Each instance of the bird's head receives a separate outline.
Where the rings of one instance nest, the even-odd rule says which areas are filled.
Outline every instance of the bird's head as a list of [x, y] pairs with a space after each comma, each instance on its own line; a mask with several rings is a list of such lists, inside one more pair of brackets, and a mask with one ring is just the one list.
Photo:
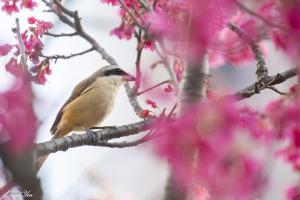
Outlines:
[[135, 77], [129, 74], [120, 68], [120, 67], [112, 65], [110, 65], [108, 66], [102, 67], [102, 68], [98, 70], [95, 74], [99, 77], [101, 77], [105, 78], [118, 80], [122, 82], [125, 81], [135, 81]]

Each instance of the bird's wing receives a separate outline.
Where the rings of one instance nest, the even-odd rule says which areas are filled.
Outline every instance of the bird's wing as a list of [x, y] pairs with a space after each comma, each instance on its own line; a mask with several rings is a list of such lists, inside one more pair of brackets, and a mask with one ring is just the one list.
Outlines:
[[64, 104], [59, 111], [52, 126], [51, 125], [50, 133], [51, 131], [51, 135], [55, 134], [56, 130], [57, 130], [57, 126], [60, 121], [63, 114], [63, 111], [64, 107], [81, 95], [89, 90], [89, 88], [94, 81], [95, 81], [96, 77], [90, 77], [86, 79], [85, 79], [78, 84], [74, 89], [71, 95]]

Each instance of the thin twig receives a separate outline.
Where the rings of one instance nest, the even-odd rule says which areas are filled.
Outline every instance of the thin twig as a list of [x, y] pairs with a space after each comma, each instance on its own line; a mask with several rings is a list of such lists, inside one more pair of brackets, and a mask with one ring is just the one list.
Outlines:
[[45, 35], [55, 37], [68, 37], [77, 36], [78, 35], [77, 32], [71, 33], [64, 33], [56, 34], [48, 32], [46, 32], [42, 35]]
[[145, 136], [137, 140], [133, 141], [114, 142], [110, 142], [102, 141], [97, 142], [98, 145], [99, 143], [99, 146], [114, 148], [120, 148], [133, 147], [149, 141], [152, 139], [153, 139], [152, 134], [146, 134]]
[[[163, 56], [161, 52], [159, 50], [157, 46], [155, 44], [155, 48], [154, 46], [156, 52], [162, 61], [164, 65], [166, 70], [169, 75], [171, 82], [172, 86], [174, 87], [176, 91], [178, 90], [178, 86], [176, 82], [176, 79], [171, 66], [169, 62], [167, 57]], [[162, 44], [160, 43], [159, 43], [160, 45]]]
[[[52, 3], [45, 0], [41, 0], [52, 10], [52, 12], [56, 14], [59, 19], [64, 23], [75, 29], [78, 35], [84, 39], [93, 46], [96, 51], [101, 55], [103, 59], [107, 61], [109, 64], [113, 65], [117, 65], [117, 63], [114, 58], [109, 55], [104, 48], [99, 45], [99, 43], [82, 29], [83, 28], [78, 28], [78, 23], [79, 25], [80, 23], [80, 19], [76, 13], [77, 12], [74, 12], [70, 11], [58, 2], [56, 1]], [[59, 11], [54, 9], [56, 8], [52, 7], [54, 6], [54, 4], [59, 6], [62, 9]], [[74, 21], [73, 23], [69, 18], [62, 14], [64, 13], [72, 17]], [[65, 10], [66, 12], [66, 13], [64, 12]], [[80, 27], [81, 27], [81, 25], [79, 26]]]
[[21, 62], [23, 70], [26, 71], [28, 70], [28, 66], [26, 60], [26, 56], [24, 43], [23, 43], [21, 34], [20, 29], [19, 19], [17, 18], [15, 20], [16, 22], [16, 26], [15, 31], [17, 35], [19, 46], [20, 48]]
[[143, 94], [156, 88], [164, 84], [170, 83], [170, 80], [167, 80], [163, 81], [157, 84], [142, 91], [137, 93], [136, 95], [138, 96]]
[[279, 91], [278, 89], [273, 86], [266, 86], [267, 89], [270, 89], [277, 93], [281, 95], [287, 95], [287, 93]]
[[140, 65], [141, 61], [142, 53], [144, 46], [143, 44], [142, 46], [142, 38], [141, 40], [142, 32], [140, 28], [139, 31], [137, 35], [137, 50], [136, 50], [137, 52], [135, 66], [136, 64], [136, 79], [135, 84], [133, 88], [133, 92], [136, 94], [138, 91], [140, 87], [142, 72], [141, 74], [141, 69]]
[[44, 57], [45, 58], [57, 60], [58, 59], [70, 59], [70, 58], [78, 56], [83, 55], [92, 51], [95, 50], [94, 47], [92, 47], [84, 51], [68, 55], [69, 56], [63, 55], [51, 55], [49, 56], [41, 54], [40, 57]]

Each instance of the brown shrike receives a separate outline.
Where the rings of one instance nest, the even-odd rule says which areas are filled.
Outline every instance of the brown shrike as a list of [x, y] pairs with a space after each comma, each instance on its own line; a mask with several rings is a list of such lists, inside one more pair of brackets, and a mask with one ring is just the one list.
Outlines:
[[[53, 124], [50, 130], [53, 137], [53, 139], [65, 136], [72, 131], [84, 131], [99, 125], [107, 116], [112, 110], [117, 91], [124, 81], [134, 81], [135, 78], [116, 66], [111, 65], [103, 67], [90, 76], [80, 82], [74, 89], [71, 95], [59, 111]], [[38, 171], [48, 156], [49, 155], [38, 157], [37, 166]]]

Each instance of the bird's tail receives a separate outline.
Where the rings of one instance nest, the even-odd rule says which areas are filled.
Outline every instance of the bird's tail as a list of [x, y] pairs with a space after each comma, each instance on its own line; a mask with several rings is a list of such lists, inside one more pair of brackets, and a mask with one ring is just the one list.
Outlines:
[[[48, 153], [47, 155], [41, 156], [37, 158], [36, 169], [37, 173], [38, 172], [48, 157], [49, 155]], [[53, 136], [52, 139], [55, 139], [60, 137], [57, 133], [56, 135], [57, 131]]]
[[50, 155], [48, 154], [43, 156], [38, 157], [36, 167], [37, 172], [38, 172], [48, 157]]

